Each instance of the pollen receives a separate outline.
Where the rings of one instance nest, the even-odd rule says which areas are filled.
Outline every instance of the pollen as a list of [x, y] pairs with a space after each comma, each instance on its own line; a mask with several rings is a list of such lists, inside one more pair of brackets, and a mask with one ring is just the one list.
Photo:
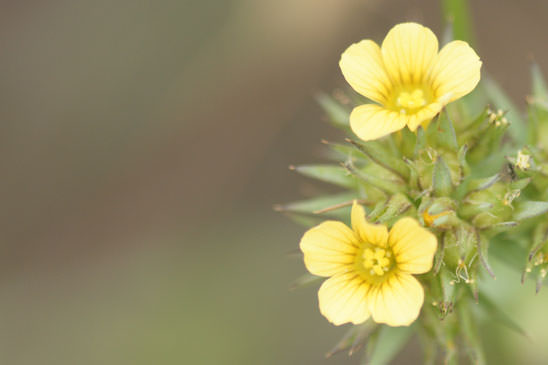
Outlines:
[[402, 114], [407, 114], [411, 112], [416, 109], [420, 108], [426, 105], [427, 101], [423, 89], [418, 88], [410, 92], [406, 91], [402, 91], [399, 95], [396, 100], [396, 104]]
[[364, 250], [362, 258], [363, 258], [363, 265], [365, 269], [370, 269], [370, 275], [376, 275], [381, 276], [389, 270], [390, 260], [391, 253], [381, 248], [377, 248], [373, 251], [370, 247]]

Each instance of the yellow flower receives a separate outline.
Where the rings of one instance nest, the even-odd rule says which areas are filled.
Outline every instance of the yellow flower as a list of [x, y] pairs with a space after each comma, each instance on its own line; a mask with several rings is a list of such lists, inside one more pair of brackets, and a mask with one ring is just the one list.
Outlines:
[[438, 54], [438, 40], [430, 29], [416, 23], [403, 23], [392, 28], [384, 39], [381, 47], [371, 40], [363, 40], [350, 46], [342, 55], [339, 65], [345, 78], [354, 90], [378, 104], [365, 104], [354, 108], [350, 116], [350, 125], [355, 134], [363, 140], [373, 140], [402, 129], [407, 125], [410, 130], [415, 131], [419, 125], [428, 123], [447, 104], [471, 92], [479, 82], [481, 62], [478, 56], [465, 41], [453, 41], [444, 46]]
[[385, 323], [391, 326], [408, 326], [418, 317], [424, 298], [424, 290], [413, 274], [420, 274], [430, 271], [437, 246], [436, 237], [418, 224], [417, 220], [407, 217], [398, 220], [388, 233], [387, 226], [367, 223], [363, 207], [354, 202], [351, 217], [352, 229], [338, 221], [326, 221], [312, 228], [305, 233], [300, 243], [306, 267], [312, 274], [329, 278], [321, 286], [318, 294], [320, 311], [332, 324], [339, 325], [349, 322], [361, 324], [371, 316], [376, 323]]

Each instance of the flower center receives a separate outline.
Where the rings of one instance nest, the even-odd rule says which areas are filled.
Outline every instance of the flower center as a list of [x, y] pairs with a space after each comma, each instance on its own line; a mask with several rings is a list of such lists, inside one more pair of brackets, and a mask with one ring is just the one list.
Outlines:
[[375, 250], [368, 248], [363, 251], [362, 257], [363, 259], [363, 265], [365, 269], [369, 269], [369, 274], [373, 275], [383, 276], [389, 270], [390, 266], [390, 261], [391, 253], [381, 248], [375, 248]]
[[406, 91], [401, 91], [396, 99], [396, 105], [399, 109], [400, 113], [405, 114], [414, 110], [422, 107], [427, 104], [426, 96], [422, 88], [415, 88], [417, 89]]

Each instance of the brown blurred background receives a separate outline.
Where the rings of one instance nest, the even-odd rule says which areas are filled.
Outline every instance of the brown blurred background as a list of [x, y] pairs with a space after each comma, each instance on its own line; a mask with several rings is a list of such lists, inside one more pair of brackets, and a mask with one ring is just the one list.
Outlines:
[[[288, 164], [322, 161], [320, 138], [337, 138], [336, 132], [324, 121], [313, 94], [344, 85], [337, 64], [341, 52], [351, 43], [366, 37], [380, 41], [391, 26], [401, 21], [416, 20], [441, 34], [443, 29], [439, 1], [324, 0], [130, 1], [88, 1], [56, 0], [0, 3], [0, 167], [2, 174], [0, 181], [0, 364], [355, 364], [358, 359], [342, 356], [327, 360], [322, 356], [345, 330], [331, 326], [318, 314], [314, 287], [289, 293], [288, 284], [305, 270], [300, 261], [287, 259], [286, 253], [296, 248], [303, 229], [270, 210], [273, 203], [295, 200], [313, 184], [288, 172]], [[471, 2], [479, 52], [487, 69], [521, 106], [529, 88], [529, 63], [532, 56], [548, 72], [547, 24], [548, 2], [532, 1]], [[490, 289], [504, 297], [503, 288], [520, 293], [520, 299], [508, 300], [507, 310], [519, 317], [538, 342], [530, 343], [504, 330], [485, 342], [507, 348], [507, 363], [542, 363], [548, 351], [540, 345], [546, 338], [547, 319], [533, 317], [548, 301], [546, 293], [533, 297], [531, 288], [519, 288], [517, 273], [510, 273]], [[413, 345], [407, 351], [406, 362], [421, 359]]]

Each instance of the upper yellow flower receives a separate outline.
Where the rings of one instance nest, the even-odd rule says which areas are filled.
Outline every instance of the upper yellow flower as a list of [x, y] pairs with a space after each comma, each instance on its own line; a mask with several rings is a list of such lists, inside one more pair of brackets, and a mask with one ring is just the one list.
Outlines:
[[410, 325], [418, 316], [424, 300], [424, 293], [421, 285], [411, 274], [427, 273], [432, 268], [433, 257], [437, 247], [436, 237], [418, 224], [416, 220], [406, 217], [395, 223], [389, 233], [386, 226], [366, 222], [364, 209], [354, 201], [351, 217], [352, 229], [338, 221], [326, 221], [312, 228], [305, 233], [300, 243], [307, 269], [314, 275], [329, 277], [321, 286], [318, 294], [320, 311], [332, 324], [339, 325], [349, 322], [356, 324], [364, 322], [371, 316], [375, 322], [396, 326]]
[[444, 46], [438, 54], [438, 40], [430, 29], [416, 23], [402, 23], [392, 28], [384, 39], [381, 47], [371, 40], [363, 40], [350, 46], [342, 55], [339, 64], [345, 79], [357, 92], [379, 104], [367, 104], [355, 107], [350, 116], [350, 125], [355, 134], [363, 140], [371, 140], [376, 139], [408, 126], [410, 130], [415, 131], [419, 125], [429, 122], [445, 105], [471, 92], [480, 80], [481, 61], [476, 53], [465, 41], [453, 41]]

